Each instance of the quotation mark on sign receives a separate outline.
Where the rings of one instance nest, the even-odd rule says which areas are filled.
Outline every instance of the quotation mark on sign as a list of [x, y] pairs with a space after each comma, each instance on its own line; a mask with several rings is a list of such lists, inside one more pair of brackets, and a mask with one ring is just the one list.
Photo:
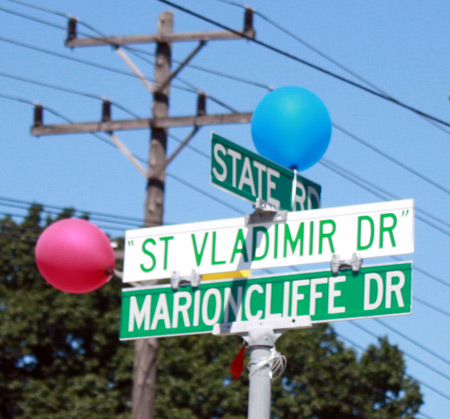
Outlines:
[[128, 246], [134, 246], [134, 240], [128, 240], [127, 242]]
[[409, 213], [409, 209], [405, 209], [407, 210], [402, 210], [402, 217], [404, 217], [408, 215]]

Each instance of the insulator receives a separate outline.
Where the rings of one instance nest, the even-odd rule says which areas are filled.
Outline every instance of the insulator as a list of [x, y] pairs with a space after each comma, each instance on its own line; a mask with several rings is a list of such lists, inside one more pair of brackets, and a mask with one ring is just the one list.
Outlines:
[[43, 107], [40, 105], [35, 105], [34, 110], [34, 126], [41, 126], [43, 123]]
[[199, 94], [197, 101], [197, 115], [201, 116], [202, 115], [206, 115], [206, 95], [204, 94]]
[[74, 18], [70, 18], [68, 22], [68, 32], [67, 41], [69, 41], [75, 39], [77, 36], [77, 20]]
[[111, 121], [111, 102], [108, 100], [103, 100], [102, 109], [102, 122]]
[[245, 9], [244, 28], [244, 32], [250, 31], [253, 30], [253, 10], [249, 8], [247, 8]]

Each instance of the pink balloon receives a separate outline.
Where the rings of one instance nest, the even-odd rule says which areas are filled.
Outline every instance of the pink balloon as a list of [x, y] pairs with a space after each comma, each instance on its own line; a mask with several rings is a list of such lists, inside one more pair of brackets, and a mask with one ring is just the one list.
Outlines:
[[63, 219], [52, 224], [44, 230], [38, 240], [35, 251], [35, 257], [38, 269], [47, 282], [56, 288], [62, 291], [76, 294], [90, 292], [104, 285], [111, 277], [114, 271], [115, 261], [114, 253], [108, 238], [97, 226], [85, 220], [79, 219]]

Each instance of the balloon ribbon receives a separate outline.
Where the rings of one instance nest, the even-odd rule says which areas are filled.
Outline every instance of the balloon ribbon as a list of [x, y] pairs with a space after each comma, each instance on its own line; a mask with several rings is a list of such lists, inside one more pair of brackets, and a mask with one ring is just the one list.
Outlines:
[[230, 371], [233, 376], [233, 381], [237, 380], [241, 375], [243, 370], [244, 364], [244, 357], [246, 345], [245, 346], [245, 342], [242, 347], [236, 357], [235, 357], [231, 363], [230, 367]]

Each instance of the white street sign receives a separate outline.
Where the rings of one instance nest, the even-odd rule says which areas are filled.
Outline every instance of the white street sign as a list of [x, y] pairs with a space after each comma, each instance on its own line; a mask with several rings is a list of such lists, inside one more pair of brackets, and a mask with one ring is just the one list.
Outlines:
[[238, 218], [169, 226], [154, 227], [127, 231], [126, 236], [123, 282], [163, 279], [171, 277], [173, 272], [177, 272], [181, 275], [190, 275], [194, 269], [200, 274], [227, 272], [249, 269], [260, 269], [318, 263], [330, 262], [333, 254], [338, 254], [342, 260], [350, 259], [355, 251], [363, 258], [369, 258], [414, 253], [414, 200], [402, 200], [388, 202], [287, 213], [287, 221], [253, 224], [247, 225], [244, 218]]

